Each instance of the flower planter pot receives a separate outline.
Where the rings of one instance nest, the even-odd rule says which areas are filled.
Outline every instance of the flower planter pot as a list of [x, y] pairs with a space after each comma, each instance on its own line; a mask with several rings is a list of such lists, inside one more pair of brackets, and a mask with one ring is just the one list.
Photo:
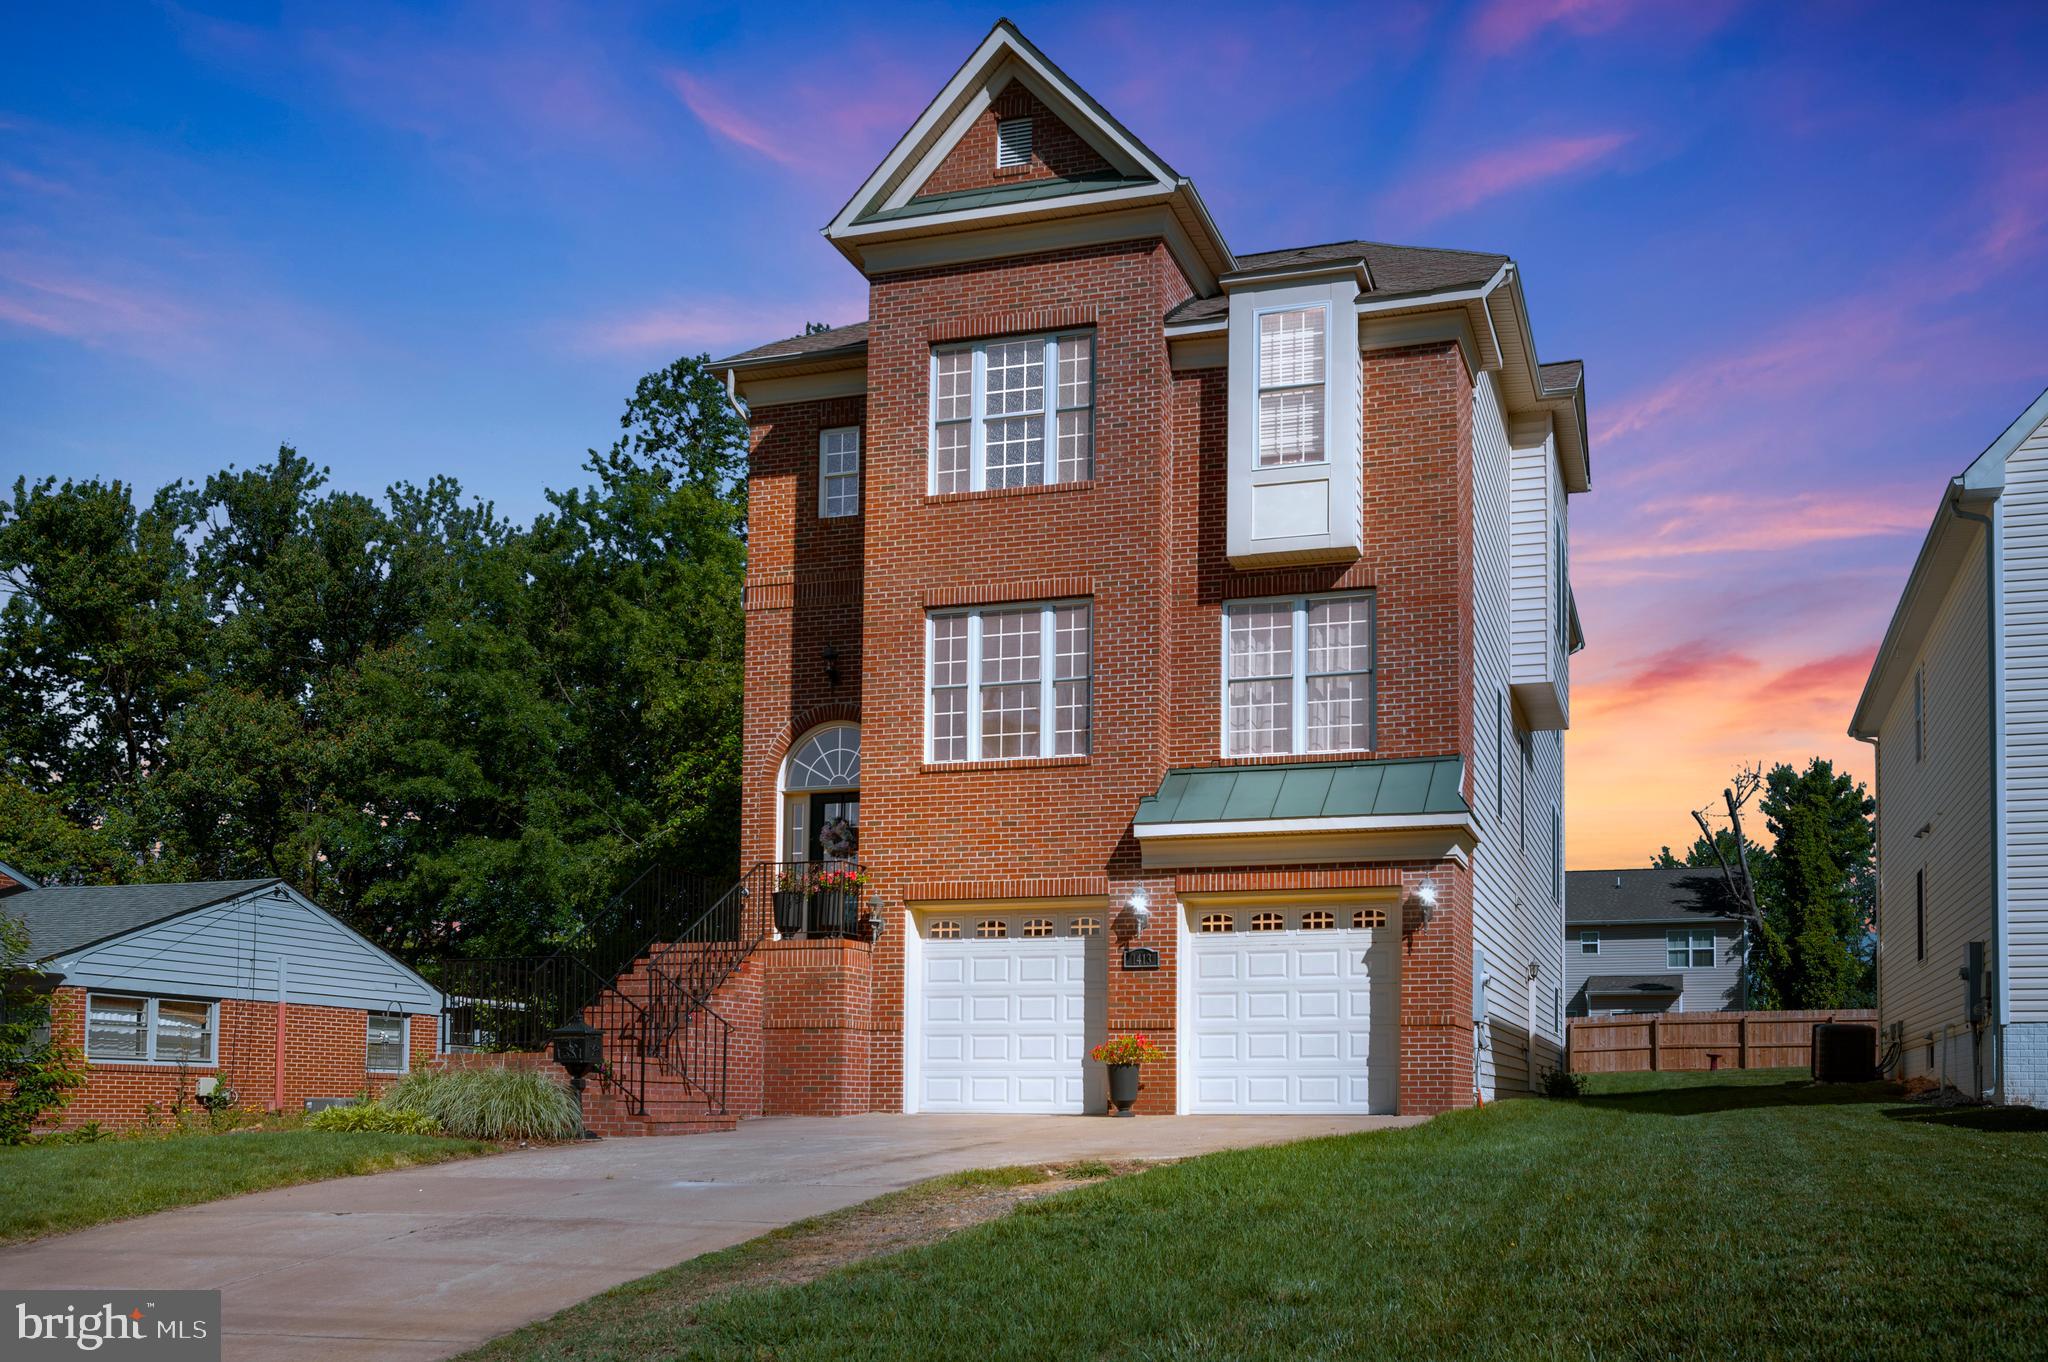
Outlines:
[[1135, 1064], [1112, 1064], [1107, 1066], [1110, 1098], [1117, 1108], [1113, 1115], [1120, 1117], [1130, 1117], [1135, 1116], [1131, 1109], [1137, 1098], [1139, 1090], [1139, 1066]]
[[830, 936], [851, 936], [856, 925], [858, 910], [857, 894], [844, 891], [822, 891], [812, 900], [812, 930], [814, 934]]
[[805, 928], [806, 906], [808, 895], [801, 891], [777, 891], [772, 895], [776, 931], [783, 937], [793, 937], [801, 934]]

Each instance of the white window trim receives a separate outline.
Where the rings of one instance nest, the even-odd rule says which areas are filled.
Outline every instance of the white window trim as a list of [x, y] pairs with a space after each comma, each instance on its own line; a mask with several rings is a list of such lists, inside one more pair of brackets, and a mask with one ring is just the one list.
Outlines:
[[[1596, 956], [1600, 954], [1601, 940], [1598, 928], [1580, 928], [1578, 934], [1579, 954]], [[1585, 947], [1589, 944], [1593, 947], [1589, 952]]]
[[[1093, 481], [1096, 455], [1096, 401], [1098, 368], [1094, 329], [1085, 327], [1038, 335], [992, 337], [977, 341], [933, 346], [928, 366], [927, 437], [927, 495], [960, 495], [962, 488], [943, 492], [937, 487], [936, 468], [938, 419], [936, 413], [939, 356], [950, 353], [969, 353], [972, 357], [968, 424], [969, 485], [965, 492], [982, 492], [988, 490], [985, 456], [987, 422], [992, 418], [985, 412], [987, 349], [989, 345], [1039, 341], [1045, 346], [1040, 415], [1044, 425], [1041, 455], [1044, 487], [1059, 483], [1058, 418], [1063, 412], [1086, 411], [1090, 412], [1088, 478], [1067, 480], [1071, 483]], [[1058, 347], [1061, 340], [1089, 337], [1089, 402], [1084, 406], [1059, 406]]]
[[[1718, 963], [1719, 949], [1712, 929], [1677, 928], [1666, 930], [1666, 969], [1698, 969], [1711, 968]], [[1693, 956], [1700, 948], [1695, 939], [1702, 936], [1707, 940], [1708, 962], [1704, 965], [1694, 962]], [[1683, 949], [1686, 954], [1686, 963], [1679, 965], [1672, 965], [1668, 957], [1674, 949]], [[1676, 943], [1681, 937], [1685, 941], [1682, 947]]]
[[[864, 455], [861, 438], [861, 429], [857, 424], [824, 428], [819, 432], [817, 513], [821, 519], [857, 517], [862, 513], [862, 467]], [[851, 511], [833, 511], [829, 509], [828, 496], [829, 479], [826, 470], [826, 442], [830, 436], [851, 432], [854, 440], [854, 465], [851, 474], [833, 475], [840, 477], [851, 476], [854, 486], [854, 502]]]
[[[1227, 758], [1247, 756], [1230, 752], [1230, 611], [1240, 607], [1288, 605], [1292, 612], [1291, 700], [1289, 746], [1285, 752], [1270, 755], [1305, 756], [1348, 756], [1377, 750], [1377, 599], [1372, 589], [1291, 596], [1254, 597], [1224, 601], [1220, 622], [1219, 754]], [[1366, 747], [1307, 750], [1307, 695], [1308, 609], [1315, 602], [1363, 598], [1368, 605], [1367, 714]]]
[[[1329, 467], [1333, 445], [1333, 414], [1331, 408], [1331, 377], [1337, 368], [1336, 340], [1334, 320], [1328, 302], [1310, 300], [1287, 303], [1253, 310], [1252, 419], [1251, 461], [1254, 471], [1272, 472]], [[1276, 384], [1270, 391], [1284, 391], [1319, 386], [1323, 389], [1323, 458], [1315, 460], [1268, 464], [1263, 462], [1259, 430], [1260, 399], [1269, 389], [1261, 382], [1263, 346], [1262, 317], [1272, 314], [1319, 310], [1324, 313], [1325, 370], [1322, 384]]]
[[[1010, 117], [998, 117], [997, 124], [996, 159], [995, 164], [998, 169], [1024, 168], [1031, 165], [1035, 152], [1035, 122], [1029, 114]], [[1003, 129], [1020, 125], [1023, 127], [1021, 155], [1006, 159], [1006, 154], [1011, 148], [1012, 143], [1003, 136]]]
[[[142, 1065], [167, 1068], [218, 1068], [219, 1038], [219, 1005], [217, 1001], [193, 998], [163, 997], [113, 990], [90, 990], [87, 995], [82, 1038], [89, 1063], [109, 1065]], [[144, 1025], [145, 1057], [140, 1059], [118, 1056], [97, 1056], [91, 1053], [91, 1014], [94, 998], [119, 999], [144, 1003]], [[207, 1033], [208, 1053], [204, 1060], [162, 1060], [156, 1058], [158, 1034], [158, 1006], [164, 1002], [200, 1004], [208, 1009]]]
[[[1004, 602], [972, 607], [929, 610], [926, 615], [924, 672], [923, 676], [925, 728], [924, 761], [930, 765], [956, 766], [979, 762], [1031, 761], [1052, 758], [1063, 759], [1092, 756], [1095, 709], [1093, 654], [1096, 637], [1092, 598], [1070, 598], [1051, 601]], [[989, 758], [981, 756], [981, 677], [982, 619], [985, 613], [1009, 613], [1029, 610], [1039, 611], [1040, 650], [1039, 751], [1031, 755]], [[968, 622], [967, 682], [966, 687], [967, 757], [941, 759], [935, 755], [932, 698], [932, 664], [936, 621], [943, 618], [965, 618]], [[1056, 753], [1057, 611], [1081, 607], [1088, 611], [1089, 635], [1088, 669], [1084, 678], [1088, 685], [1088, 746], [1082, 753]]]
[[[409, 1072], [410, 1050], [410, 1015], [402, 1013], [366, 1011], [366, 1049], [365, 1053], [366, 1073], [385, 1075], [402, 1075]], [[400, 1044], [400, 1065], [394, 1069], [377, 1068], [370, 1063], [368, 1028], [370, 1020], [377, 1017], [395, 1017], [399, 1020]]]

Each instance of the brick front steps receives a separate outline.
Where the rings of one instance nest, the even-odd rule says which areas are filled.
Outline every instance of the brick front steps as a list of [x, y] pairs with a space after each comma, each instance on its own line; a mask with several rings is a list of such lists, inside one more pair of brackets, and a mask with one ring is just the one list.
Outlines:
[[[584, 1092], [585, 1125], [592, 1132], [607, 1137], [678, 1135], [731, 1131], [738, 1125], [738, 1117], [713, 1112], [706, 1098], [685, 1082], [649, 1075], [647, 1086], [645, 1115], [634, 1113], [623, 1095], [592, 1078]], [[549, 1055], [530, 1053], [462, 1054], [441, 1055], [433, 1063], [444, 1068], [528, 1068], [550, 1070], [556, 1068]]]

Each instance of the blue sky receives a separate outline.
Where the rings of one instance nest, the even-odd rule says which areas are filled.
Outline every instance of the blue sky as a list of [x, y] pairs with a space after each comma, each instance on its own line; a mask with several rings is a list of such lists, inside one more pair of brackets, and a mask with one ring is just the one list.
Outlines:
[[[1596, 490], [1576, 508], [1575, 569], [1589, 633], [1571, 745], [1573, 864], [1617, 863], [1676, 838], [1736, 760], [1828, 754], [1867, 774], [1866, 752], [1841, 735], [1863, 672], [1944, 479], [2048, 384], [2048, 10], [2039, 5], [1656, 4], [1627, 0], [1485, 0], [1468, 6], [1242, 7], [1021, 6], [1008, 12], [1027, 34], [1201, 189], [1235, 248], [1254, 250], [1355, 236], [1506, 251], [1522, 263], [1543, 356], [1588, 360]], [[520, 517], [577, 476], [584, 448], [608, 440], [635, 376], [686, 350], [722, 352], [863, 312], [863, 283], [817, 231], [983, 34], [997, 11], [932, 7], [388, 5], [36, 7], [14, 15], [0, 63], [0, 474], [118, 477], [144, 487], [259, 459], [289, 440], [360, 490], [443, 471]]]

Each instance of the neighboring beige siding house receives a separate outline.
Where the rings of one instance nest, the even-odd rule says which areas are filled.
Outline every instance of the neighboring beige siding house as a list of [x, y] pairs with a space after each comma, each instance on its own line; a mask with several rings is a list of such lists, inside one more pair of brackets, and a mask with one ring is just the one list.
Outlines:
[[1574, 1017], [1653, 1012], [1704, 1012], [1742, 1009], [1745, 997], [1746, 930], [1740, 920], [1730, 915], [1723, 877], [1716, 871], [1689, 869], [1578, 870], [1568, 874], [1565, 952], [1567, 1012]]
[[1995, 1101], [2048, 1103], [2048, 392], [2044, 392], [1988, 449], [1947, 485], [1857, 707], [1849, 732], [1876, 747], [1878, 792], [1878, 1006], [1885, 1039], [1899, 1048], [1902, 1077], [1926, 1076]]

